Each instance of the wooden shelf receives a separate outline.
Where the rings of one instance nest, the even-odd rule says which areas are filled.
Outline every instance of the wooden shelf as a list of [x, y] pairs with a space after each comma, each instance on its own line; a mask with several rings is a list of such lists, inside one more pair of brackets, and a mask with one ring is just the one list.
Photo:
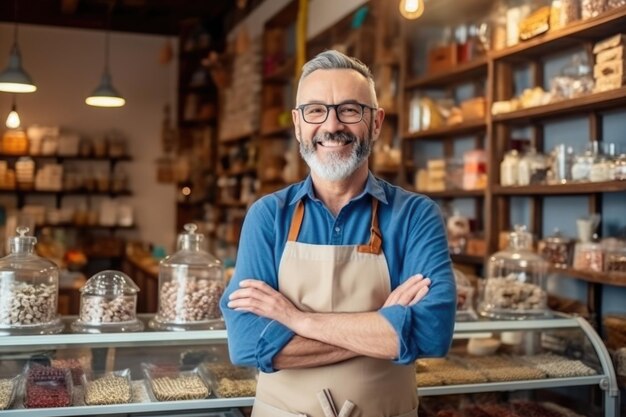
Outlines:
[[566, 117], [575, 116], [593, 110], [604, 110], [618, 107], [626, 104], [626, 87], [604, 92], [591, 94], [576, 98], [548, 104], [546, 105], [533, 107], [493, 116], [493, 122], [513, 122], [521, 124], [528, 123], [532, 121], [543, 120], [566, 116]]
[[404, 140], [436, 140], [444, 138], [461, 136], [481, 133], [481, 132], [486, 131], [486, 124], [485, 120], [474, 120], [451, 126], [446, 126], [439, 128], [426, 130], [413, 133], [406, 133], [403, 137]]
[[626, 287], [626, 273], [608, 272], [598, 272], [577, 270], [572, 268], [559, 268], [551, 267], [548, 271], [552, 274], [557, 274], [561, 276], [578, 279], [592, 283], [604, 284], [623, 287]]
[[256, 134], [256, 132], [251, 132], [249, 133], [248, 133], [236, 136], [223, 138], [219, 138], [218, 141], [219, 144], [225, 144], [229, 145], [234, 144], [252, 139]]
[[571, 195], [601, 193], [619, 192], [626, 191], [626, 181], [609, 181], [607, 182], [598, 182], [576, 183], [545, 185], [536, 185], [512, 187], [494, 186], [493, 193], [497, 195], [517, 195], [521, 196], [526, 195]]
[[280, 127], [267, 131], [262, 131], [260, 132], [260, 136], [264, 138], [279, 137], [283, 138], [286, 137], [291, 137], [294, 131], [294, 126], [290, 124], [289, 126]]
[[476, 256], [464, 254], [450, 254], [451, 258], [453, 262], [463, 264], [479, 265], [483, 265], [484, 263], [484, 257], [480, 256]]
[[565, 49], [579, 45], [585, 40], [596, 41], [624, 31], [624, 27], [626, 27], [626, 7], [620, 7], [604, 13], [594, 18], [574, 22], [563, 28], [518, 44], [514, 46], [493, 52], [490, 57], [495, 60], [525, 60], [549, 53], [557, 54], [561, 52]]
[[17, 154], [10, 154], [0, 153], [0, 159], [16, 159], [22, 157], [29, 157], [35, 161], [40, 160], [46, 160], [55, 159], [61, 162], [65, 160], [72, 161], [98, 161], [121, 162], [132, 161], [132, 157], [128, 155], [114, 156], [90, 156], [68, 155], [45, 155]]
[[436, 192], [422, 192], [420, 193], [426, 195], [429, 197], [434, 199], [443, 198], [465, 198], [480, 197], [484, 197], [485, 193], [485, 190], [480, 189], [476, 190], [448, 190]]
[[410, 80], [405, 83], [405, 90], [410, 90], [420, 88], [431, 88], [448, 86], [457, 83], [462, 83], [474, 78], [485, 77], [487, 76], [488, 61], [487, 57], [481, 57], [470, 62], [464, 63], [451, 69], [434, 74], [428, 74], [424, 76]]

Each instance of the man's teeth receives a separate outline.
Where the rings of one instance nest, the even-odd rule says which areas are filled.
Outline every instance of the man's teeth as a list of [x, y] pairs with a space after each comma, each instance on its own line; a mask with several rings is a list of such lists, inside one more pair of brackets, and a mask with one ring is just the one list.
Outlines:
[[351, 143], [353, 141], [349, 140], [344, 142], [342, 141], [324, 140], [319, 142], [320, 145], [326, 147], [339, 147], [344, 146]]

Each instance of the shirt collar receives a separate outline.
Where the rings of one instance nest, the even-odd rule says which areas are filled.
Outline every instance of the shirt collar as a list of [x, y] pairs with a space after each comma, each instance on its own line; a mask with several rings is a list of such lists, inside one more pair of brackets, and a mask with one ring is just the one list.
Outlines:
[[[382, 203], [387, 204], [388, 202], [386, 195], [379, 179], [377, 179], [369, 170], [367, 180], [363, 191], [351, 200], [357, 200], [361, 198], [366, 194], [369, 194], [380, 201]], [[312, 178], [309, 174], [289, 203], [291, 205], [295, 204], [306, 196], [313, 201], [317, 201], [319, 200], [315, 195], [313, 188]]]

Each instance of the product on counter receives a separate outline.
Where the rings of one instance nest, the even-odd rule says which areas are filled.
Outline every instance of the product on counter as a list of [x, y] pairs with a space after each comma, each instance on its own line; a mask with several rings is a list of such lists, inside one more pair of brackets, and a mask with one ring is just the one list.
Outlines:
[[28, 227], [21, 226], [16, 228], [17, 235], [8, 239], [7, 246], [8, 255], [0, 259], [0, 328], [5, 329], [4, 333], [10, 335], [47, 334], [60, 332], [63, 328], [57, 313], [59, 268], [54, 263], [35, 254], [35, 246], [38, 240], [33, 236], [27, 234], [31, 231]]
[[209, 389], [198, 375], [181, 375], [172, 377], [168, 376], [155, 378], [150, 381], [151, 388], [155, 398], [159, 401], [192, 400], [195, 399], [205, 399], [209, 394]]
[[423, 372], [437, 372], [444, 371], [449, 369], [453, 369], [462, 368], [460, 365], [446, 358], [425, 358], [423, 359], [418, 359], [416, 362], [416, 370], [418, 373]]
[[440, 373], [443, 380], [444, 384], [449, 385], [468, 384], [481, 383], [488, 382], [486, 377], [482, 373], [477, 370], [472, 370], [466, 369], [459, 368], [455, 369], [450, 369]]
[[549, 376], [547, 377], [554, 378], [597, 375], [597, 372], [579, 360], [572, 360], [561, 356], [550, 354], [540, 354], [538, 355], [525, 356], [521, 358]]
[[92, 276], [81, 289], [81, 303], [79, 317], [71, 325], [73, 331], [86, 333], [119, 332], [139, 331], [143, 330], [143, 323], [137, 319], [136, 314], [138, 287], [129, 276], [120, 271], [106, 270]]
[[467, 346], [467, 351], [470, 355], [481, 356], [485, 356], [494, 354], [497, 351], [501, 344], [501, 342], [499, 339], [489, 338], [478, 338], [474, 337], [469, 339]]
[[12, 379], [0, 379], [0, 410], [6, 409], [10, 407], [13, 401], [15, 394], [15, 390], [17, 381], [16, 377]]
[[256, 392], [256, 379], [238, 379], [220, 378], [215, 394], [219, 397], [225, 398], [244, 397], [254, 397]]
[[537, 285], [530, 283], [520, 282], [514, 274], [510, 274], [505, 277], [495, 277], [487, 279], [485, 285], [485, 299], [492, 309], [520, 310], [525, 311], [543, 309], [547, 298], [546, 293]]
[[34, 365], [27, 371], [25, 390], [24, 407], [31, 408], [68, 407], [71, 403], [71, 395], [72, 389], [71, 378], [69, 370], [38, 365]]
[[438, 386], [444, 384], [442, 376], [437, 372], [416, 372], [416, 382], [418, 387]]
[[484, 404], [479, 407], [491, 417], [525, 417], [527, 416], [522, 416], [516, 413], [508, 407], [504, 405], [498, 404]]
[[222, 316], [219, 307], [219, 301], [224, 291], [224, 269], [221, 261], [204, 249], [204, 235], [196, 232], [197, 228], [196, 224], [186, 224], [184, 233], [178, 234], [178, 251], [163, 259], [159, 265], [159, 305], [157, 314], [149, 323], [150, 327], [160, 330], [205, 330], [223, 326]]
[[91, 381], [85, 380], [84, 389], [84, 400], [86, 405], [99, 405], [120, 404], [129, 403], [131, 399], [132, 395], [128, 371], [122, 372], [109, 373]]
[[542, 379], [546, 377], [545, 373], [538, 369], [522, 366], [509, 366], [511, 367], [495, 368], [490, 368], [482, 369], [481, 372], [486, 376], [489, 381], [494, 382], [516, 381], [523, 380], [533, 380]]
[[79, 385], [82, 383], [81, 378], [84, 373], [83, 369], [88, 368], [89, 366], [87, 358], [83, 357], [79, 358], [59, 359], [51, 359], [51, 366], [54, 368], [66, 369], [70, 370], [72, 377], [72, 381], [74, 385]]
[[563, 414], [554, 410], [546, 408], [540, 404], [535, 402], [529, 401], [513, 401], [512, 404], [513, 408], [516, 412], [522, 416], [527, 417], [563, 417]]
[[213, 375], [216, 380], [220, 380], [224, 378], [231, 379], [239, 379], [243, 380], [255, 378], [256, 371], [254, 368], [244, 367], [240, 367], [232, 365], [228, 363], [219, 362], [209, 362], [204, 365], [206, 370]]

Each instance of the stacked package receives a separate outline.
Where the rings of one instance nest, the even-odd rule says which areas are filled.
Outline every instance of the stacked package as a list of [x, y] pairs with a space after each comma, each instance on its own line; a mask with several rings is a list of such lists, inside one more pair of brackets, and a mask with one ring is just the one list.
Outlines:
[[594, 45], [593, 52], [595, 55], [595, 62], [594, 71], [595, 85], [594, 92], [601, 92], [616, 89], [626, 85], [626, 73], [624, 72], [626, 57], [624, 51], [626, 40], [626, 34], [618, 34], [599, 42]]

